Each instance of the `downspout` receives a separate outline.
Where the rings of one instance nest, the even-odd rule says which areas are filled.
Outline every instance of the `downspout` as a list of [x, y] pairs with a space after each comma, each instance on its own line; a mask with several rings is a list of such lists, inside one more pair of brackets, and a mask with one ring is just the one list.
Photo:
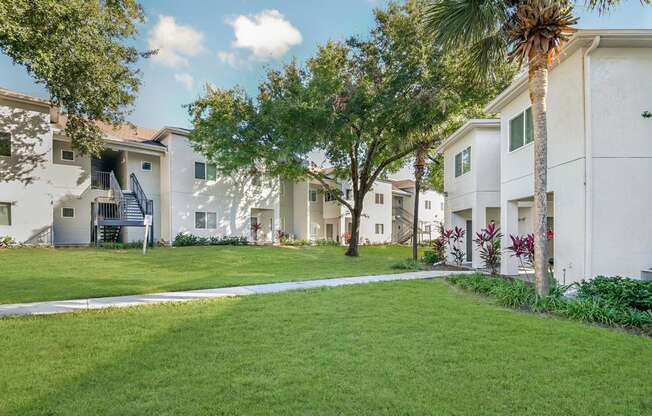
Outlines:
[[600, 44], [601, 39], [600, 36], [595, 36], [592, 42], [584, 54], [583, 61], [583, 68], [584, 72], [583, 76], [584, 98], [584, 136], [585, 158], [585, 247], [584, 270], [584, 278], [592, 278], [592, 235], [593, 225], [592, 220], [593, 216], [592, 191], [592, 161], [593, 157], [592, 146], [591, 121], [590, 76], [590, 55]]

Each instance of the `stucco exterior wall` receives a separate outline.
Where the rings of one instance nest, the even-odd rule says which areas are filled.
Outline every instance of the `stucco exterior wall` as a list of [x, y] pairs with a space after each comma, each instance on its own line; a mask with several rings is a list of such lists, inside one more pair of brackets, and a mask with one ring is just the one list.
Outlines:
[[[253, 208], [274, 210], [274, 227], [279, 225], [279, 180], [263, 177], [260, 186], [253, 185], [251, 175], [244, 174], [225, 177], [218, 175], [216, 180], [203, 180], [194, 178], [194, 162], [206, 162], [204, 157], [193, 150], [187, 138], [173, 133], [167, 142], [170, 161], [170, 194], [169, 199], [171, 216], [170, 225], [172, 240], [178, 233], [185, 232], [201, 236], [243, 236], [251, 239], [251, 225], [250, 220]], [[217, 228], [213, 230], [195, 228], [195, 212], [217, 212]]]

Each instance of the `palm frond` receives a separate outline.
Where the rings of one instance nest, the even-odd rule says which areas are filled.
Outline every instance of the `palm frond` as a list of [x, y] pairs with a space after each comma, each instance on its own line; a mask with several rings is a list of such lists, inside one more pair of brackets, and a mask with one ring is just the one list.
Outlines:
[[[609, 12], [613, 8], [621, 3], [621, 0], [585, 0], [585, 5], [587, 9], [592, 10], [597, 10], [600, 15], [603, 15]], [[641, 5], [648, 5], [652, 4], [652, 0], [640, 0]]]
[[507, 20], [509, 15], [508, 1], [502, 0], [434, 0], [424, 9], [424, 23], [426, 30], [431, 32], [434, 36], [435, 41], [439, 46], [456, 48], [466, 45], [474, 44], [493, 34], [502, 27]]

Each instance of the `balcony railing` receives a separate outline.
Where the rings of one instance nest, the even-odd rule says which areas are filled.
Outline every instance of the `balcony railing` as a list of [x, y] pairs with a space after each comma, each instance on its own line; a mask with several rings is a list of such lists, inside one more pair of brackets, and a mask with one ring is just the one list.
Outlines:
[[107, 190], [111, 189], [110, 188], [110, 177], [112, 172], [93, 171], [91, 175], [91, 189]]

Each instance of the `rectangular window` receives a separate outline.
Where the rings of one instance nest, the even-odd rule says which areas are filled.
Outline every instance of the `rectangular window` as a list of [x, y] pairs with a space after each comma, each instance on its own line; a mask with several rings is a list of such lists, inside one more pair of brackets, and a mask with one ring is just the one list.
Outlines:
[[217, 172], [216, 165], [212, 164], [206, 164], [206, 179], [210, 181], [215, 181], [217, 176]]
[[533, 142], [533, 124], [531, 108], [530, 108], [521, 113], [509, 121], [509, 150], [513, 151], [529, 143]]
[[200, 179], [205, 180], [206, 178], [206, 164], [201, 162], [195, 162], [195, 179]]
[[141, 170], [144, 171], [152, 171], [152, 163], [148, 161], [141, 161]]
[[425, 203], [425, 209], [430, 210], [432, 207], [432, 202], [428, 200], [426, 200]]
[[216, 213], [214, 212], [207, 212], [206, 215], [206, 228], [209, 229], [216, 229], [217, 227], [217, 220]]
[[73, 150], [62, 149], [61, 152], [61, 160], [66, 161], [74, 161], [75, 155]]
[[382, 235], [380, 234], [384, 234], [384, 224], [375, 224], [375, 234]]
[[462, 151], [455, 156], [455, 176], [457, 177], [463, 175], [471, 170], [471, 147], [468, 147]]
[[9, 203], [0, 203], [0, 226], [11, 226], [11, 204]]
[[0, 156], [10, 157], [11, 155], [11, 134], [6, 132], [0, 132]]
[[426, 225], [424, 228], [425, 233], [426, 233], [430, 234], [431, 232], [431, 225]]
[[75, 216], [75, 209], [73, 208], [67, 207], [63, 207], [61, 210], [61, 216], [64, 218], [74, 218]]
[[348, 201], [352, 200], [352, 189], [347, 189], [346, 192], [346, 200]]
[[336, 200], [332, 193], [330, 192], [326, 192], [325, 195], [325, 201], [327, 202], [334, 201]]
[[309, 193], [309, 201], [315, 203], [313, 202], [317, 202], [317, 191], [315, 190], [310, 190]]
[[206, 229], [206, 213], [204, 212], [195, 212], [195, 228], [198, 229]]
[[384, 194], [378, 193], [376, 193], [375, 196], [375, 203], [378, 204], [384, 204]]

